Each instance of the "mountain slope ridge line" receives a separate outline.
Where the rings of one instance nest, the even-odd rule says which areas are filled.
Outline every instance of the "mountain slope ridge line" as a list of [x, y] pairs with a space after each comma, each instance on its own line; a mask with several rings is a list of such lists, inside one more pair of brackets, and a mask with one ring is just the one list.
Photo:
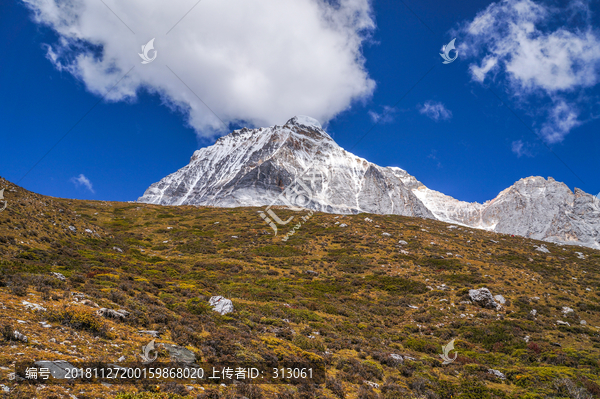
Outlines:
[[317, 120], [304, 116], [295, 116], [281, 126], [254, 129], [242, 128], [222, 137], [213, 145], [194, 152], [189, 164], [150, 186], [138, 202], [167, 205], [198, 205], [224, 207], [288, 205], [279, 197], [286, 188], [310, 171], [319, 177], [310, 183], [311, 192], [307, 203], [302, 207], [328, 213], [351, 214], [362, 213], [391, 214], [428, 218], [506, 234], [512, 234], [556, 243], [580, 245], [600, 249], [600, 205], [594, 197], [577, 188], [573, 192], [563, 183], [537, 176], [525, 177], [499, 193], [496, 197], [483, 203], [461, 201], [429, 188], [403, 169], [396, 167], [381, 167], [342, 149], [325, 131]]

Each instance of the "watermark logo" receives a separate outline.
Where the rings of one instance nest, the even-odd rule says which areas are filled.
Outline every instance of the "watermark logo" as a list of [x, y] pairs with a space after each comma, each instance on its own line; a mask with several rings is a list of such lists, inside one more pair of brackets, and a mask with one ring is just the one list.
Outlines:
[[438, 355], [444, 360], [442, 364], [444, 365], [449, 364], [455, 361], [458, 355], [456, 351], [453, 359], [449, 356], [451, 351], [455, 349], [454, 347], [454, 343], [455, 339], [452, 339], [447, 345], [443, 346], [442, 347], [443, 354]]
[[[155, 50], [153, 45], [154, 43], [155, 38], [153, 38], [146, 44], [141, 46], [142, 50], [142, 53], [138, 53], [138, 55], [143, 59], [142, 64], [147, 64], [155, 60], [157, 56], [157, 51]], [[152, 59], [149, 56], [149, 52], [151, 51], [154, 50], [154, 55]]]
[[4, 198], [4, 190], [6, 189], [0, 189], [0, 211], [1, 211], [5, 210], [7, 206], [7, 202]]
[[278, 233], [278, 224], [283, 226], [289, 224], [296, 216], [292, 216], [285, 220], [281, 219], [272, 208], [275, 204], [285, 204], [286, 208], [295, 212], [306, 210], [308, 213], [301, 217], [299, 222], [295, 224], [282, 240], [286, 241], [313, 215], [314, 211], [307, 208], [313, 200], [315, 191], [318, 191], [323, 179], [322, 175], [317, 170], [310, 170], [298, 178], [279, 195], [264, 211], [260, 211], [260, 216], [273, 230], [276, 237]]
[[[440, 53], [440, 56], [445, 60], [442, 64], [447, 64], [451, 63], [456, 60], [458, 56], [458, 52], [455, 47], [454, 44], [456, 39], [454, 39], [442, 47], [442, 53]], [[450, 58], [450, 52], [454, 50], [455, 54], [454, 58]]]
[[[142, 359], [143, 363], [150, 363], [154, 362], [157, 358], [158, 357], [158, 353], [157, 353], [154, 340], [151, 341], [151, 342], [144, 346], [142, 346], [142, 354], [140, 355]], [[153, 356], [150, 352], [154, 352]]]

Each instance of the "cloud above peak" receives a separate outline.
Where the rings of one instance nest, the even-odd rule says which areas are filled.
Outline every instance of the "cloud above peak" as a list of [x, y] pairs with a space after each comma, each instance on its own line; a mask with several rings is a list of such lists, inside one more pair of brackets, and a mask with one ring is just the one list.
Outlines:
[[[472, 79], [481, 83], [502, 85], [520, 105], [527, 103], [546, 119], [537, 131], [547, 143], [560, 143], [571, 130], [590, 118], [591, 114], [582, 103], [587, 102], [582, 95], [585, 90], [597, 85], [600, 80], [600, 33], [590, 23], [591, 12], [586, 1], [576, 0], [561, 8], [545, 3], [528, 0], [502, 0], [491, 4], [471, 21], [464, 23], [456, 34], [461, 36], [460, 52], [473, 60], [469, 67]], [[539, 102], [545, 102], [545, 106], [540, 107]]]
[[[350, 107], [353, 102], [368, 99], [376, 86], [365, 68], [362, 47], [375, 27], [370, 0], [257, 0], [250, 2], [243, 0], [164, 3], [157, 0], [104, 1], [90, 0], [21, 0], [32, 10], [35, 21], [50, 28], [59, 35], [57, 42], [47, 44], [47, 57], [58, 69], [67, 71], [81, 80], [89, 91], [110, 101], [133, 101], [141, 89], [160, 95], [166, 105], [184, 113], [190, 126], [201, 136], [209, 137], [225, 131], [225, 124], [243, 122], [258, 126], [283, 123], [293, 115], [306, 114], [325, 122]], [[153, 38], [157, 57], [152, 63], [143, 64], [138, 54], [143, 46]]]

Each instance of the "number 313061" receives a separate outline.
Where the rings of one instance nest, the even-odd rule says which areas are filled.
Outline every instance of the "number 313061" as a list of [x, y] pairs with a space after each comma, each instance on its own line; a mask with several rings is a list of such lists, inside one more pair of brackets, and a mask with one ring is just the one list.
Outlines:
[[312, 378], [313, 368], [273, 368], [273, 378], [278, 379], [285, 379]]

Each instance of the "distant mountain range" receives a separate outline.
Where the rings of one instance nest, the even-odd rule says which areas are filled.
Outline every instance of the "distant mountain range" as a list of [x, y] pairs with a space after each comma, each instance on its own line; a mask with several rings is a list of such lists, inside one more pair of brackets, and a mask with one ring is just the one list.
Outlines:
[[551, 178], [529, 177], [522, 179], [503, 191], [495, 198], [482, 204], [463, 202], [428, 188], [404, 170], [396, 167], [381, 167], [345, 151], [324, 131], [318, 121], [310, 117], [296, 116], [282, 126], [254, 129], [242, 128], [219, 139], [214, 145], [196, 151], [187, 166], [151, 185], [138, 202], [168, 205], [193, 205], [227, 207], [276, 205], [288, 206], [292, 205], [324, 212], [344, 214], [359, 213], [393, 214], [429, 218], [486, 230], [560, 243], [581, 245], [600, 249], [600, 200], [576, 188], [574, 194], [566, 185]]

